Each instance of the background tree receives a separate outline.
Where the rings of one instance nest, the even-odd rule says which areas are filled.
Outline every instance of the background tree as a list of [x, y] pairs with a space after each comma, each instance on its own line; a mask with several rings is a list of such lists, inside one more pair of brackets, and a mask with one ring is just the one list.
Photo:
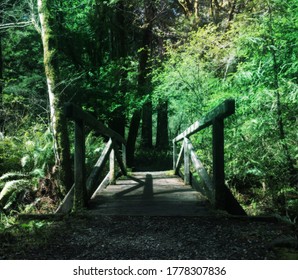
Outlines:
[[44, 64], [48, 90], [50, 109], [50, 115], [51, 125], [54, 141], [55, 165], [56, 170], [55, 171], [58, 175], [61, 181], [62, 185], [66, 187], [66, 191], [70, 189], [72, 183], [70, 174], [71, 174], [68, 134], [66, 120], [63, 114], [63, 105], [66, 100], [64, 95], [59, 88], [59, 76], [57, 39], [55, 21], [55, 14], [53, 11], [54, 1], [50, 0], [38, 0], [38, 8], [41, 27], [41, 35], [43, 44], [44, 58]]

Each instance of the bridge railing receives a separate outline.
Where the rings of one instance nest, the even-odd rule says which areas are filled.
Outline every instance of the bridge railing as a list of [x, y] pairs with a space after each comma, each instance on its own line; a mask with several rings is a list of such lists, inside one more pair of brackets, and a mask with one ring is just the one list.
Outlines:
[[[183, 175], [185, 184], [194, 184], [195, 179], [191, 171], [191, 162], [193, 165], [194, 169], [203, 181], [200, 185], [204, 194], [208, 197], [209, 201], [218, 209], [223, 209], [233, 213], [234, 214], [245, 214], [245, 212], [232, 195], [225, 184], [224, 159], [224, 119], [234, 114], [235, 112], [235, 100], [231, 99], [226, 100], [211, 111], [203, 118], [190, 126], [173, 140], [173, 167], [175, 174]], [[211, 178], [196, 154], [193, 146], [189, 138], [196, 133], [210, 126], [212, 126], [212, 146], [213, 168], [213, 178]], [[179, 155], [177, 152], [177, 143], [183, 141]], [[179, 170], [184, 163], [184, 174]]]
[[[109, 183], [113, 183], [116, 178], [116, 160], [123, 175], [127, 175], [126, 166], [126, 141], [121, 135], [109, 128], [89, 114], [85, 112], [80, 108], [68, 102], [65, 106], [65, 113], [66, 117], [75, 122], [74, 149], [74, 184], [55, 213], [64, 213], [68, 212], [72, 209], [76, 210], [84, 207], [92, 196], [101, 189], [105, 188]], [[88, 178], [86, 178], [85, 157], [85, 126], [87, 126], [100, 134], [110, 138], [93, 168]], [[101, 182], [98, 182], [108, 160], [110, 161], [109, 168], [109, 172]], [[122, 153], [119, 152], [121, 148]]]

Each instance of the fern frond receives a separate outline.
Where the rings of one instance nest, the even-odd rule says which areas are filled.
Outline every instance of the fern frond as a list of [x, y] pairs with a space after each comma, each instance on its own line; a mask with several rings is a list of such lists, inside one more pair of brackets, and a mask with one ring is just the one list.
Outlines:
[[6, 205], [8, 201], [11, 201], [11, 196], [16, 197], [16, 194], [23, 190], [27, 188], [30, 183], [30, 180], [22, 179], [18, 180], [14, 180], [6, 182], [0, 194], [0, 204], [5, 205]]
[[11, 181], [15, 180], [28, 178], [29, 176], [30, 175], [19, 172], [11, 172], [3, 174], [0, 178], [0, 183], [1, 181], [4, 182]]

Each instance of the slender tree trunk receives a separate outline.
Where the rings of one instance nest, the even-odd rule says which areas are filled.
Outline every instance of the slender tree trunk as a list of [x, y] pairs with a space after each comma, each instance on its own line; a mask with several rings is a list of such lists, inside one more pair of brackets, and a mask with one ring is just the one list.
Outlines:
[[152, 104], [151, 99], [144, 104], [142, 111], [142, 132], [141, 143], [141, 147], [147, 149], [151, 149], [153, 145], [152, 142], [152, 127], [153, 123], [152, 118], [153, 109], [152, 108]]
[[142, 128], [141, 147], [147, 149], [152, 149], [152, 113], [151, 90], [152, 90], [150, 77], [148, 76], [149, 72], [149, 59], [151, 51], [152, 37], [152, 23], [155, 13], [154, 4], [150, 1], [145, 1], [145, 27], [143, 31], [143, 36], [141, 50], [140, 54], [139, 73], [138, 88], [139, 86], [139, 96], [146, 96], [148, 99], [143, 107], [142, 116]]
[[128, 167], [133, 167], [134, 163], [135, 155], [134, 157], [135, 152], [136, 142], [138, 134], [139, 126], [140, 126], [141, 114], [141, 110], [136, 110], [133, 114], [133, 115], [130, 122], [129, 132], [127, 140], [127, 163]]
[[63, 103], [64, 105], [63, 94], [58, 90], [59, 72], [57, 55], [57, 38], [54, 30], [55, 26], [55, 19], [51, 9], [53, 6], [53, 0], [38, 0], [38, 8], [41, 27], [41, 32], [44, 55], [44, 65], [47, 83], [50, 108], [50, 120], [54, 141], [55, 165], [55, 174], [57, 174], [61, 184], [61, 192], [63, 193], [69, 190], [72, 184], [71, 167], [70, 163], [69, 144], [66, 119], [63, 114]]
[[[3, 115], [1, 112], [1, 111], [3, 108], [3, 88], [4, 84], [3, 77], [3, 61], [2, 44], [2, 33], [0, 33], [0, 133], [3, 129], [3, 126], [4, 122]], [[0, 13], [0, 25], [2, 22], [3, 14], [3, 10], [1, 10]]]
[[[137, 109], [134, 113], [131, 120], [130, 124], [128, 137], [127, 142], [127, 163], [130, 168], [134, 165], [134, 156], [136, 144], [137, 137], [141, 119], [143, 116], [142, 129], [142, 134], [141, 145], [145, 148], [152, 147], [152, 109], [150, 109], [150, 105], [151, 101], [149, 96], [149, 100], [143, 107], [143, 110]], [[152, 1], [146, 0], [145, 3], [145, 21], [142, 39], [142, 42], [139, 60], [138, 85], [138, 97], [143, 97], [150, 94], [151, 87], [149, 78], [148, 77], [148, 64], [150, 52], [150, 47], [152, 39], [152, 21], [154, 14], [153, 4]]]
[[160, 150], [167, 150], [169, 147], [168, 125], [168, 102], [166, 101], [164, 102], [160, 102], [160, 103], [157, 110], [157, 127], [156, 144], [156, 148]]
[[[113, 41], [113, 46], [115, 59], [120, 60], [120, 64], [127, 55], [126, 36], [126, 25], [125, 18], [123, 13], [124, 5], [123, 1], [119, 1], [117, 5], [115, 17], [115, 29], [113, 33], [115, 37]], [[127, 79], [127, 71], [121, 70], [119, 77], [119, 90], [121, 93], [121, 100], [116, 100], [121, 104], [113, 113], [112, 118], [109, 124], [111, 128], [120, 134], [120, 135], [125, 136], [125, 127], [126, 123], [125, 108], [125, 96], [127, 89], [126, 81]]]

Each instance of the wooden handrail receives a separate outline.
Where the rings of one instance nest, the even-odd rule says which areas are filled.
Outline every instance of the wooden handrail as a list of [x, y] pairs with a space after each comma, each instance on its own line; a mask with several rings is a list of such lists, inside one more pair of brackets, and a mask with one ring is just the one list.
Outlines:
[[[108, 182], [113, 183], [115, 180], [115, 159], [118, 163], [121, 171], [126, 176], [126, 147], [125, 149], [126, 142], [124, 138], [119, 134], [98, 121], [91, 115], [85, 112], [80, 108], [68, 102], [65, 106], [65, 115], [67, 117], [75, 122], [75, 141], [74, 164], [74, 175], [75, 181], [73, 186], [66, 196], [56, 213], [63, 213], [68, 212], [72, 209], [76, 210], [85, 207], [88, 201], [99, 189], [107, 186]], [[86, 181], [85, 166], [85, 137], [84, 128], [86, 125], [101, 134], [109, 137], [110, 138], [87, 180]], [[99, 181], [99, 177], [103, 170], [106, 163], [110, 158], [110, 169], [109, 173], [102, 182]], [[122, 144], [122, 158], [120, 155], [118, 144]]]
[[116, 140], [120, 142], [121, 143], [126, 145], [126, 140], [119, 134], [106, 126], [101, 122], [99, 121], [90, 114], [86, 112], [85, 112], [79, 107], [71, 103], [66, 103], [64, 109], [65, 116], [75, 121], [84, 121], [85, 124], [97, 132], [103, 135]]
[[[240, 206], [225, 185], [224, 160], [224, 119], [235, 113], [235, 100], [229, 98], [205, 115], [206, 116], [189, 127], [183, 132], [173, 139], [173, 167], [175, 174], [180, 175], [180, 168], [184, 160], [184, 180], [185, 184], [191, 184], [192, 178], [190, 168], [190, 163], [192, 163], [195, 170], [204, 182], [204, 192], [207, 196], [212, 204], [217, 208], [226, 210], [231, 208], [227, 201], [229, 200], [233, 206], [231, 212], [239, 214], [245, 214], [244, 210]], [[212, 142], [213, 164], [213, 180], [212, 180], [196, 154], [193, 146], [189, 138], [189, 137], [202, 130], [212, 124]], [[178, 157], [177, 159], [177, 142], [184, 140]]]
[[226, 100], [211, 111], [207, 113], [205, 117], [198, 121], [194, 123], [183, 132], [173, 139], [173, 142], [177, 142], [182, 141], [186, 136], [187, 138], [205, 128], [213, 124], [214, 119], [223, 119], [235, 113], [235, 100], [231, 99], [228, 99]]

